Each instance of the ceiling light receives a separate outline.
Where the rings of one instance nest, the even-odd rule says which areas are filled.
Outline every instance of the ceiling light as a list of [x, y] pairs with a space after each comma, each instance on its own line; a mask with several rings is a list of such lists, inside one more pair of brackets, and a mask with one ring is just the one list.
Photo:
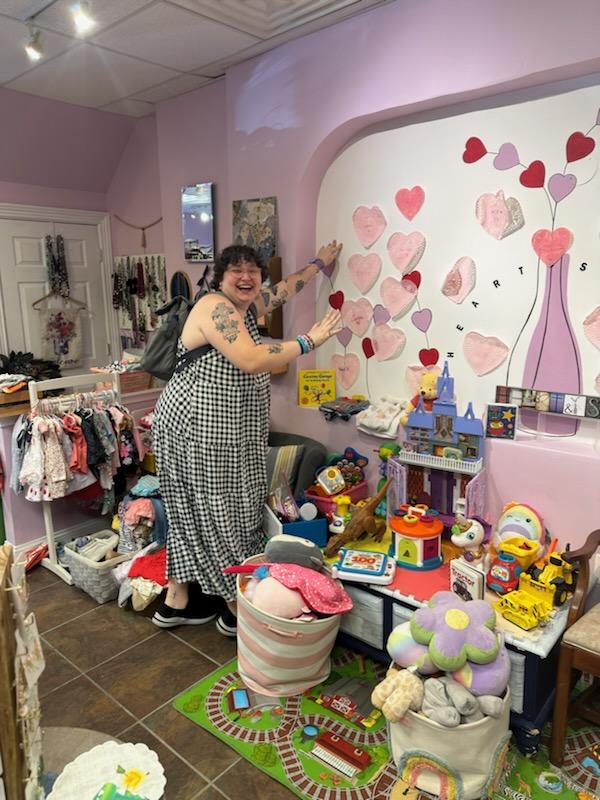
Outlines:
[[73, 20], [78, 34], [83, 35], [87, 33], [97, 24], [91, 15], [88, 2], [81, 0], [81, 2], [74, 3], [71, 7], [71, 12], [73, 16]]
[[39, 41], [40, 35], [40, 30], [33, 31], [30, 27], [30, 34], [28, 42], [25, 46], [25, 50], [30, 60], [35, 62], [40, 60], [43, 56], [43, 52]]

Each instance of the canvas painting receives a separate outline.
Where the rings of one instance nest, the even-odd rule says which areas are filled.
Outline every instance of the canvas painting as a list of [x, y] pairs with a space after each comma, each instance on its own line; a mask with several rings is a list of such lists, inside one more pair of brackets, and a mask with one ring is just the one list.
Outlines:
[[266, 265], [277, 253], [277, 214], [275, 197], [268, 197], [233, 201], [233, 244], [250, 246], [256, 250], [262, 257]]

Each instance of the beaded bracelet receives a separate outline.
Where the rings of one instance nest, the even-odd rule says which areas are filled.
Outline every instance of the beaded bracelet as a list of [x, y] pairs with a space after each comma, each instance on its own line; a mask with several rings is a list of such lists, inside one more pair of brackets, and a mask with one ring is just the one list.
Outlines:
[[301, 349], [301, 354], [305, 354], [315, 349], [315, 345], [313, 339], [307, 334], [296, 336], [296, 340], [299, 345]]
[[316, 265], [321, 272], [325, 268], [325, 264], [323, 260], [317, 257], [309, 261], [310, 262], [307, 263]]

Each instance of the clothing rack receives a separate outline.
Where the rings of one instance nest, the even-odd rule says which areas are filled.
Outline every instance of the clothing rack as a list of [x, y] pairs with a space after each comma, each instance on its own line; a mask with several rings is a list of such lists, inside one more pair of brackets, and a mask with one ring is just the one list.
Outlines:
[[[98, 381], [98, 376], [94, 374], [80, 375], [29, 383], [29, 397], [32, 414], [47, 409], [47, 413], [63, 411], [73, 408], [85, 398], [86, 400], [119, 402], [120, 394], [120, 374], [115, 372], [110, 375], [112, 388], [83, 394], [75, 393], [55, 396], [45, 399], [40, 396], [49, 390], [74, 389], [86, 386], [95, 385]], [[42, 565], [58, 576], [69, 585], [73, 584], [72, 575], [58, 561], [56, 553], [55, 533], [50, 501], [42, 500], [42, 507], [45, 531], [48, 548], [48, 556], [41, 561]], [[108, 375], [102, 382], [108, 382]]]

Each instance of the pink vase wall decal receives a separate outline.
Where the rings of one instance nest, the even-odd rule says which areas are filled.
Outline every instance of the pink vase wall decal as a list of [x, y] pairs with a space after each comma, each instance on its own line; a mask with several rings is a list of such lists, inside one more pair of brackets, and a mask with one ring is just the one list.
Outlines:
[[[578, 345], [569, 316], [567, 300], [567, 283], [570, 261], [570, 256], [566, 254], [550, 268], [540, 267], [545, 278], [545, 286], [540, 315], [531, 338], [526, 356], [523, 378], [519, 385], [524, 388], [581, 394], [581, 360]], [[577, 431], [578, 421], [556, 415], [549, 415], [544, 421], [546, 431], [553, 434], [572, 435]], [[533, 428], [537, 427], [537, 415], [533, 412], [522, 410], [522, 419], [525, 425]], [[518, 385], [515, 383], [511, 384], [507, 375], [508, 385]]]

